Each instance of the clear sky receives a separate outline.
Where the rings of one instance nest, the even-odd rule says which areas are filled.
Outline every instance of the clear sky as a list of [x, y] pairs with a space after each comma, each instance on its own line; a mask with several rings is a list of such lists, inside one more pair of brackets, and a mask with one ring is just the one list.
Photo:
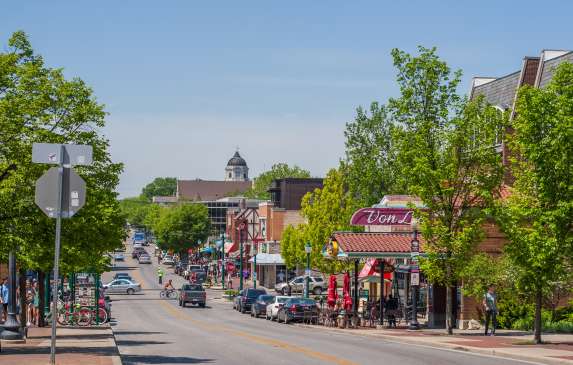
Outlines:
[[112, 158], [126, 163], [119, 190], [122, 196], [136, 196], [145, 184], [158, 176], [175, 176], [181, 178], [222, 179], [225, 165], [238, 145], [254, 176], [278, 162], [297, 164], [319, 177], [336, 165], [344, 153], [344, 125], [353, 118], [357, 106], [385, 100], [397, 92], [390, 54], [392, 47], [414, 52], [416, 45], [437, 46], [440, 55], [453, 67], [464, 70], [464, 81], [459, 93], [467, 93], [472, 76], [499, 76], [518, 70], [525, 55], [538, 55], [541, 49], [573, 49], [573, 1], [413, 1], [236, 1], [116, 1], [37, 1], [5, 1], [0, 7], [0, 45], [5, 48], [10, 33], [20, 29], [27, 32], [35, 49], [42, 54], [50, 66], [63, 67], [68, 77], [79, 76], [92, 86], [98, 99], [110, 114], [104, 132], [112, 144]]

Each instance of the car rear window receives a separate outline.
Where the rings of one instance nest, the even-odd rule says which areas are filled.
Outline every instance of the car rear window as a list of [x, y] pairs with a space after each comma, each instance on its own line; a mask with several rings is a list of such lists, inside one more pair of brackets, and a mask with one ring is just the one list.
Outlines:
[[262, 295], [257, 299], [269, 304], [274, 298], [274, 296], [270, 295]]
[[187, 284], [183, 286], [183, 290], [190, 291], [203, 291], [203, 289], [201, 285], [200, 285]]

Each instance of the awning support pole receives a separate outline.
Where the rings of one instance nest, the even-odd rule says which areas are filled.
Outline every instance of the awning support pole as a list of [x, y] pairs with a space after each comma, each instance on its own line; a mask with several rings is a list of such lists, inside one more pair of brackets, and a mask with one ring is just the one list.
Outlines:
[[380, 287], [381, 285], [380, 294], [380, 315], [379, 322], [380, 326], [383, 326], [384, 314], [384, 301], [385, 293], [384, 272], [385, 268], [384, 267], [385, 261], [382, 259], [379, 260], [380, 272]]
[[354, 262], [354, 316], [355, 320], [357, 318], [358, 310], [358, 261], [357, 258]]

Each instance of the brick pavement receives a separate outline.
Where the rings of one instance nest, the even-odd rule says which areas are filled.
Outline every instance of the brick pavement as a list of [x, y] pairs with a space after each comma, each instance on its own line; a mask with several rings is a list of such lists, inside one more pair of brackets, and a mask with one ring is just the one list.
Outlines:
[[[121, 365], [121, 360], [110, 326], [95, 328], [58, 328], [57, 337], [56, 364], [63, 365], [81, 364], [86, 365]], [[28, 337], [24, 343], [10, 343], [2, 340], [2, 351], [0, 355], [0, 364], [5, 365], [37, 365], [50, 364], [50, 340], [51, 328], [34, 328], [28, 329]]]

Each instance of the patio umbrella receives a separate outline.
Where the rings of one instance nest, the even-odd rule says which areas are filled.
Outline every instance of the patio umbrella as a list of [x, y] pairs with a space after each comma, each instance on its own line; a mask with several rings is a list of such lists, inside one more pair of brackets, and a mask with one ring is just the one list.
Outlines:
[[335, 306], [337, 298], [337, 282], [336, 277], [335, 275], [331, 275], [329, 279], [329, 283], [327, 293], [327, 305], [331, 308]]
[[346, 311], [350, 311], [352, 307], [352, 299], [350, 295], [350, 276], [348, 272], [344, 274], [343, 289], [343, 298], [344, 308]]

